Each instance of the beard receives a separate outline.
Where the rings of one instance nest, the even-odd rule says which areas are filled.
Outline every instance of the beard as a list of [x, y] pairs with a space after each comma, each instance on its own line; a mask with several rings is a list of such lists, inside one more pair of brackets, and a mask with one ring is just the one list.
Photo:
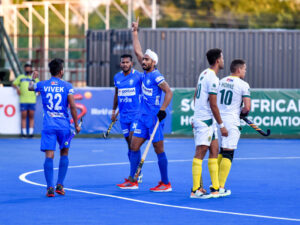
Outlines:
[[147, 71], [151, 70], [151, 66], [149, 65], [148, 67], [146, 64], [142, 64], [142, 68], [146, 71]]
[[131, 67], [127, 67], [129, 68], [122, 68], [122, 70], [124, 73], [128, 73], [131, 69]]

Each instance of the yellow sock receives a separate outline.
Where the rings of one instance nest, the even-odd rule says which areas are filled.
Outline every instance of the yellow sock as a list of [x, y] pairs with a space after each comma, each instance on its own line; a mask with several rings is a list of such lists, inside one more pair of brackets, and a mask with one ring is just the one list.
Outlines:
[[210, 173], [212, 185], [214, 189], [219, 189], [219, 184], [218, 167], [218, 159], [216, 158], [209, 158], [208, 161], [208, 168]]
[[218, 161], [218, 165], [220, 169], [220, 164], [223, 157], [222, 158], [222, 154], [219, 153], [218, 156], [218, 160], [217, 158]]
[[225, 187], [225, 183], [226, 181], [231, 168], [231, 164], [232, 164], [231, 160], [227, 158], [223, 158], [221, 162], [219, 172], [220, 170], [219, 175], [219, 181], [220, 187]]
[[200, 182], [202, 171], [202, 160], [197, 158], [194, 158], [193, 161], [192, 167], [193, 183], [193, 191], [197, 190], [200, 186]]

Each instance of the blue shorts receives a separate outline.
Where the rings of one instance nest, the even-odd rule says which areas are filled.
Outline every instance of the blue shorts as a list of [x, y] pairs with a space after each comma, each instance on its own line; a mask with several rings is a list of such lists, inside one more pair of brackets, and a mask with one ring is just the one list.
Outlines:
[[37, 104], [25, 103], [20, 103], [20, 109], [21, 111], [25, 111], [30, 110], [35, 111], [35, 105]]
[[136, 121], [128, 122], [124, 123], [120, 121], [122, 131], [125, 138], [128, 137], [130, 132], [133, 132], [136, 125]]
[[[156, 116], [150, 115], [142, 115], [137, 121], [133, 136], [140, 137], [146, 139], [150, 139], [150, 137], [152, 133], [156, 123], [158, 119]], [[153, 141], [153, 143], [158, 142], [164, 140], [163, 131], [164, 125], [164, 121], [162, 121], [159, 125], [155, 134]]]
[[69, 130], [42, 130], [41, 137], [41, 151], [51, 150], [55, 151], [56, 149], [56, 142], [58, 142], [60, 150], [64, 148], [68, 148], [70, 147], [70, 143], [66, 143], [71, 134], [71, 131]]

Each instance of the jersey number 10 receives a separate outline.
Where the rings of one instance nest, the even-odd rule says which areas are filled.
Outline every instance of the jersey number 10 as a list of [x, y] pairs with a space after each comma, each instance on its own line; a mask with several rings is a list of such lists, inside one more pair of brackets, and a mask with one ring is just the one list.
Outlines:
[[[46, 97], [48, 100], [47, 108], [50, 110], [53, 110], [54, 107], [54, 110], [61, 110], [62, 108], [62, 106], [60, 106], [61, 100], [62, 102], [62, 97], [60, 93], [58, 93], [54, 94], [54, 97], [53, 94], [54, 93], [48, 93], [46, 96]], [[55, 106], [53, 100], [56, 100], [57, 98], [57, 100], [55, 104]]]
[[221, 104], [230, 105], [232, 101], [233, 93], [231, 90], [226, 91], [225, 89], [224, 89], [220, 91], [221, 95], [221, 100], [220, 102]]

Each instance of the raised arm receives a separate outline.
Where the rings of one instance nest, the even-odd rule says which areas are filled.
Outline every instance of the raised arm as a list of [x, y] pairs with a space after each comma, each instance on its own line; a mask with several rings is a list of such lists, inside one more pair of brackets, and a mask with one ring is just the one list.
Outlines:
[[38, 76], [38, 72], [36, 71], [34, 71], [32, 75], [31, 80], [29, 83], [28, 90], [30, 91], [34, 91], [34, 86], [35, 80]]
[[133, 44], [135, 55], [136, 55], [138, 60], [141, 65], [142, 65], [143, 58], [143, 54], [142, 50], [138, 36], [138, 29], [139, 17], [138, 17], [136, 22], [133, 22], [132, 25], [132, 30]]

